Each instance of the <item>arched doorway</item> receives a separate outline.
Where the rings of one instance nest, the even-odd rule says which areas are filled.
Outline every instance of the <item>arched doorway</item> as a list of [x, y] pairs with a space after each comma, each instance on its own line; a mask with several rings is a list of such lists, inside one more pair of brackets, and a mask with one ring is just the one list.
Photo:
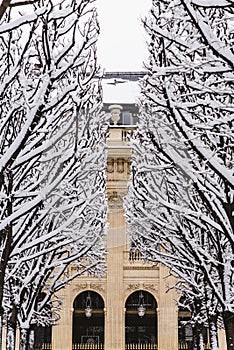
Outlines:
[[98, 349], [101, 349], [104, 342], [104, 302], [102, 298], [98, 293], [91, 291], [85, 291], [78, 295], [75, 299], [73, 305], [73, 344], [86, 344], [85, 348], [88, 349], [88, 344], [90, 344], [90, 348], [95, 348], [96, 343], [98, 345]]
[[139, 290], [139, 291], [132, 293], [128, 298], [125, 305], [126, 310], [125, 321], [125, 339], [126, 349], [131, 348], [131, 344], [141, 344], [141, 349], [144, 349], [144, 344], [146, 344], [147, 349], [153, 349], [157, 347], [157, 303], [153, 295], [143, 290]]
[[[181, 297], [180, 302], [181, 304], [178, 309], [178, 336], [179, 350], [182, 349], [192, 349], [193, 347], [194, 336], [196, 333], [196, 328], [194, 324], [194, 321], [191, 322], [192, 318], [192, 314], [188, 309], [188, 308], [182, 306], [183, 300]], [[209, 335], [208, 328], [204, 327], [201, 332], [202, 334], [203, 341], [206, 349], [210, 349], [209, 339]]]
[[[47, 323], [51, 323], [51, 325], [35, 325], [34, 330], [34, 348], [35, 350], [39, 350], [44, 349], [44, 350], [51, 349], [52, 337], [52, 314], [50, 306], [47, 304], [45, 304], [43, 311], [44, 318], [47, 315], [46, 319]], [[36, 303], [37, 309], [36, 308], [37, 312], [39, 308], [44, 301], [45, 301], [47, 296], [45, 292], [42, 292], [38, 295], [37, 300], [37, 305]]]

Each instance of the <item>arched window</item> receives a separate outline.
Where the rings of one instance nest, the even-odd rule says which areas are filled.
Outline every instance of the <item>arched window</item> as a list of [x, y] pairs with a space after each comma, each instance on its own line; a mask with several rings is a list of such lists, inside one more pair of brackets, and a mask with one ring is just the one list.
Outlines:
[[[191, 323], [191, 316], [192, 316], [191, 312], [186, 309], [186, 307], [181, 306], [183, 302], [183, 300], [181, 297], [180, 301], [181, 305], [179, 306], [178, 313], [178, 335], [179, 349], [184, 349], [185, 347], [189, 349], [193, 347], [193, 339], [194, 335], [195, 327], [192, 327], [192, 323], [194, 326], [194, 322]], [[204, 326], [201, 332], [203, 339], [203, 341], [206, 346], [206, 348], [209, 348], [209, 345], [208, 328]]]
[[[46, 320], [47, 325], [35, 325], [34, 330], [34, 349], [37, 350], [46, 349], [44, 350], [49, 349], [51, 348], [52, 336], [52, 314], [50, 306], [45, 304], [45, 305], [41, 313], [41, 315], [44, 319], [45, 322]], [[39, 307], [41, 303], [45, 300], [46, 296], [46, 292], [41, 292], [38, 297], [37, 300], [37, 307]]]
[[125, 306], [126, 310], [125, 323], [125, 338], [126, 348], [128, 348], [128, 344], [142, 344], [144, 349], [144, 344], [147, 344], [147, 349], [150, 348], [150, 343], [153, 349], [157, 342], [157, 303], [153, 295], [145, 291], [141, 290], [133, 293], [129, 296], [126, 302]]
[[78, 295], [75, 299], [73, 305], [73, 344], [89, 344], [93, 346], [98, 343], [98, 348], [101, 349], [104, 342], [104, 302], [102, 298], [98, 293], [91, 291], [85, 291]]

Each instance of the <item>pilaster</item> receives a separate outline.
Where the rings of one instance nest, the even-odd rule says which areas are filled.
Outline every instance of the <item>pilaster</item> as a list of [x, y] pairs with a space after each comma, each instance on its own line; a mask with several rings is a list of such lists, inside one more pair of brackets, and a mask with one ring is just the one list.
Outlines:
[[71, 304], [70, 288], [68, 287], [62, 291], [64, 292], [60, 294], [63, 300], [63, 305], [62, 309], [60, 313], [60, 318], [57, 325], [53, 327], [52, 336], [52, 349], [55, 350], [71, 350], [72, 348], [72, 330], [73, 310]]
[[119, 208], [110, 210], [108, 222], [109, 220], [110, 227], [107, 240], [107, 248], [108, 252], [107, 259], [107, 288], [106, 309], [105, 332], [105, 349], [112, 350], [124, 350], [124, 316], [125, 318], [123, 301], [124, 297], [123, 274], [123, 254], [126, 243], [126, 234], [125, 221], [123, 215], [123, 210]]
[[169, 284], [174, 286], [175, 280], [170, 278], [165, 278], [168, 274], [168, 269], [164, 266], [160, 264], [160, 279], [159, 277], [160, 285], [159, 293], [158, 312], [158, 350], [173, 350], [178, 349], [178, 309], [176, 304], [176, 300], [178, 297], [174, 290], [167, 292]]

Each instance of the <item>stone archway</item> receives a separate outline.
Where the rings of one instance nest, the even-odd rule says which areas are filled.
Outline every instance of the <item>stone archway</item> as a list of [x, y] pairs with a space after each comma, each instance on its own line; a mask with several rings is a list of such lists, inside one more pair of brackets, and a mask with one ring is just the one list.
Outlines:
[[139, 344], [142, 349], [144, 348], [144, 344], [146, 344], [147, 349], [156, 348], [157, 342], [158, 342], [157, 337], [157, 301], [151, 293], [141, 290], [139, 290], [131, 294], [127, 299], [125, 305], [126, 310], [125, 319], [125, 340], [126, 348], [133, 344]]
[[94, 348], [102, 349], [104, 342], [104, 302], [101, 296], [97, 293], [93, 291], [86, 291], [79, 294], [75, 299], [73, 305], [73, 321], [72, 338], [73, 344], [85, 344], [85, 348], [88, 349], [90, 343], [90, 348], [96, 349]]
[[[34, 328], [34, 346], [35, 350], [47, 349], [51, 349], [52, 337], [52, 325], [36, 325]], [[49, 306], [45, 306], [44, 310], [45, 314], [47, 314], [49, 322], [50, 323], [52, 323], [52, 315], [51, 309]], [[38, 297], [37, 300], [37, 305], [39, 305], [46, 298], [46, 294], [45, 292], [41, 292]], [[49, 320], [50, 316], [51, 320]]]
[[[190, 311], [185, 307], [182, 306], [184, 301], [182, 297], [180, 300], [180, 305], [178, 309], [178, 337], [179, 349], [185, 349], [185, 348], [189, 349], [193, 348], [193, 343], [194, 339], [196, 336], [196, 331], [198, 331], [199, 330], [192, 326], [192, 323], [194, 326], [194, 322], [191, 322], [192, 315]], [[208, 327], [204, 327], [200, 329], [199, 342], [203, 341], [206, 349], [210, 348], [209, 334]]]

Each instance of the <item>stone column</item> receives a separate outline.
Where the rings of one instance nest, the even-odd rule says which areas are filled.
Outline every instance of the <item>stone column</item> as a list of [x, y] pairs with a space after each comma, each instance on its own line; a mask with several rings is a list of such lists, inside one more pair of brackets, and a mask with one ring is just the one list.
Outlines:
[[225, 331], [224, 329], [219, 329], [218, 331], [218, 335], [219, 349], [222, 350], [226, 350], [227, 348], [226, 338]]
[[52, 328], [52, 349], [55, 350], [71, 350], [72, 348], [72, 326], [73, 314], [73, 310], [70, 304], [70, 299], [69, 286], [68, 288], [62, 292], [65, 293], [62, 295], [63, 301], [63, 305], [62, 309], [60, 313], [60, 320], [59, 320], [57, 325]]
[[164, 279], [168, 274], [168, 269], [161, 265], [160, 268], [160, 288], [158, 308], [158, 350], [178, 350], [178, 309], [176, 303], [177, 295], [173, 290], [167, 293], [166, 292], [168, 284], [173, 285], [174, 281], [169, 282], [169, 279]]
[[110, 228], [108, 233], [107, 242], [108, 255], [107, 256], [107, 264], [108, 268], [107, 273], [107, 293], [106, 308], [105, 331], [105, 349], [112, 350], [124, 350], [125, 345], [124, 342], [124, 334], [125, 330], [124, 325], [125, 322], [124, 317], [124, 307], [123, 302], [124, 298], [123, 281], [123, 255], [124, 247], [126, 243], [125, 222], [122, 209], [111, 209], [109, 215], [109, 220]]

